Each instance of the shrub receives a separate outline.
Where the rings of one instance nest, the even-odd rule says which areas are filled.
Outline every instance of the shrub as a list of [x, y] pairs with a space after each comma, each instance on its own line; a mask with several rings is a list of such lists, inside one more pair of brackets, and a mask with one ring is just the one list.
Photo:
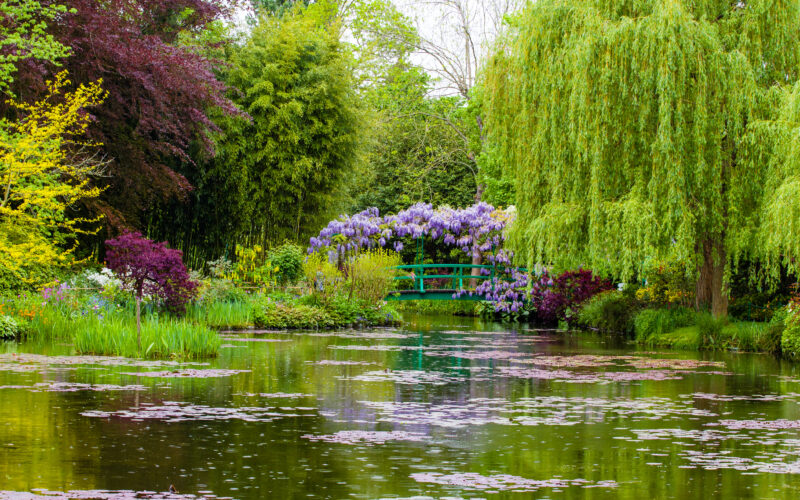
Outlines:
[[308, 256], [304, 264], [303, 268], [306, 279], [312, 287], [312, 293], [315, 299], [324, 304], [328, 303], [346, 288], [346, 280], [343, 273], [333, 264], [328, 260], [327, 256], [317, 252]]
[[624, 292], [611, 290], [596, 295], [590, 299], [583, 305], [578, 313], [577, 319], [580, 324], [606, 332], [623, 333], [632, 333], [634, 329], [633, 318], [638, 309], [638, 302], [632, 292]]
[[284, 244], [272, 250], [269, 255], [269, 259], [273, 266], [277, 268], [276, 274], [277, 282], [282, 285], [292, 285], [298, 282], [303, 276], [303, 250], [297, 245], [290, 243], [284, 243]]
[[775, 311], [768, 324], [767, 330], [760, 343], [760, 350], [776, 355], [782, 354], [782, 337], [786, 326], [787, 314], [787, 310], [785, 307]]
[[230, 274], [224, 276], [226, 278], [231, 279], [236, 285], [263, 288], [272, 287], [275, 283], [275, 273], [277, 269], [269, 260], [263, 247], [256, 245], [250, 248], [245, 247], [237, 244], [235, 248], [236, 261]]
[[633, 319], [636, 338], [637, 342], [648, 342], [654, 336], [670, 332], [682, 327], [690, 326], [695, 324], [697, 315], [693, 310], [683, 307], [676, 307], [674, 308], [644, 309], [635, 314]]
[[[183, 313], [187, 304], [195, 294], [198, 284], [191, 280], [188, 272], [182, 260], [183, 254], [180, 250], [166, 248], [166, 242], [159, 243], [143, 238], [140, 233], [130, 232], [105, 242], [107, 249], [106, 257], [109, 269], [113, 271], [127, 289], [134, 293], [136, 301], [136, 315], [137, 337], [141, 334], [140, 312], [142, 299], [147, 295], [159, 297], [170, 311]], [[139, 347], [143, 347], [140, 340]]]
[[675, 260], [660, 260], [651, 262], [644, 271], [647, 281], [647, 286], [639, 289], [637, 293], [637, 299], [652, 306], [659, 306], [680, 305], [686, 307], [690, 306], [694, 298], [695, 282], [687, 271], [685, 265]]
[[175, 312], [182, 312], [189, 301], [194, 297], [198, 284], [190, 279], [188, 271], [182, 261], [182, 251], [168, 248], [165, 242], [159, 243], [143, 238], [141, 233], [124, 233], [115, 239], [106, 240], [108, 266], [122, 282], [125, 287], [134, 293], [138, 302], [146, 295], [156, 296], [163, 300], [168, 309]]
[[387, 294], [392, 288], [392, 284], [397, 272], [393, 267], [400, 265], [400, 259], [397, 253], [380, 249], [363, 252], [352, 259], [347, 268], [350, 287], [349, 295], [369, 303], [376, 303], [384, 300]]
[[546, 272], [532, 286], [530, 298], [538, 319], [550, 323], [561, 321], [573, 322], [576, 318], [577, 311], [582, 304], [597, 294], [611, 289], [612, 285], [610, 281], [593, 275], [592, 270], [580, 269], [576, 271], [567, 271], [555, 278], [550, 278]]
[[234, 272], [234, 266], [232, 262], [225, 257], [221, 257], [212, 261], [208, 261], [206, 264], [208, 268], [209, 274], [212, 278], [227, 279]]
[[785, 327], [782, 333], [781, 342], [781, 348], [783, 353], [787, 356], [792, 357], [796, 357], [800, 356], [800, 311], [797, 307], [797, 302], [794, 298], [786, 308]]
[[275, 302], [267, 298], [267, 302], [255, 306], [253, 310], [253, 321], [256, 327], [263, 328], [290, 329], [320, 329], [334, 327], [334, 321], [323, 308], [301, 304], [292, 304]]
[[0, 339], [13, 339], [19, 336], [21, 332], [21, 327], [18, 321], [11, 317], [6, 315], [0, 315]]
[[246, 291], [238, 287], [230, 280], [226, 279], [213, 278], [201, 281], [198, 291], [198, 302], [205, 305], [221, 302], [225, 303], [238, 302], [245, 302], [249, 301], [249, 296]]

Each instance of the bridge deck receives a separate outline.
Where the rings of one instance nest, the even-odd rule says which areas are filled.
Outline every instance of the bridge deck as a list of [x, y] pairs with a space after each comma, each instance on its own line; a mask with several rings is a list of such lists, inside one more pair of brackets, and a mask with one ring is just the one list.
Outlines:
[[[481, 296], [468, 293], [472, 290], [465, 287], [465, 280], [469, 286], [471, 280], [492, 280], [496, 277], [506, 280], [511, 279], [505, 274], [498, 274], [498, 270], [503, 271], [505, 268], [492, 265], [464, 264], [415, 264], [413, 265], [403, 265], [392, 268], [407, 274], [394, 277], [394, 281], [410, 280], [414, 282], [411, 289], [390, 291], [386, 298], [387, 301], [442, 300], [481, 301], [485, 299]], [[426, 287], [426, 280], [434, 280], [448, 280], [451, 287], [444, 289]], [[472, 275], [473, 270], [481, 270], [481, 274]], [[461, 291], [467, 292], [457, 297], [453, 295]], [[426, 271], [432, 271], [436, 274], [426, 274]], [[445, 274], [448, 270], [452, 270], [450, 274]]]

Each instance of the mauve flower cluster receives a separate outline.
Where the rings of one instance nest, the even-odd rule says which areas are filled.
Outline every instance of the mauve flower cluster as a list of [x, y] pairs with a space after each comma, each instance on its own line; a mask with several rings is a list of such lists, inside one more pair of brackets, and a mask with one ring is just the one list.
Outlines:
[[574, 319], [572, 315], [573, 309], [598, 293], [611, 289], [611, 282], [593, 275], [592, 271], [584, 269], [573, 271], [567, 271], [554, 278], [545, 270], [532, 280], [528, 273], [511, 267], [498, 267], [499, 276], [481, 282], [476, 288], [474, 292], [460, 291], [454, 294], [454, 299], [466, 293], [482, 295], [486, 300], [493, 303], [496, 312], [505, 313], [518, 313], [527, 310], [535, 311], [536, 317], [542, 321], [552, 323], [562, 320], [569, 322]]
[[328, 224], [317, 237], [310, 238], [309, 253], [327, 250], [332, 260], [355, 249], [392, 246], [398, 252], [404, 248], [404, 240], [428, 237], [459, 248], [470, 255], [474, 252], [485, 254], [490, 262], [510, 263], [510, 256], [502, 250], [491, 255], [487, 255], [501, 247], [505, 238], [504, 230], [513, 216], [483, 202], [463, 209], [441, 207], [435, 210], [430, 204], [418, 203], [394, 215], [380, 216], [378, 209], [373, 207], [351, 216], [343, 215]]
[[500, 276], [482, 281], [472, 293], [462, 290], [454, 294], [455, 299], [467, 293], [482, 296], [486, 300], [493, 303], [496, 312], [507, 313], [517, 313], [523, 310], [525, 304], [529, 299], [529, 293], [527, 289], [529, 282], [529, 277], [527, 273], [513, 268], [499, 268]]

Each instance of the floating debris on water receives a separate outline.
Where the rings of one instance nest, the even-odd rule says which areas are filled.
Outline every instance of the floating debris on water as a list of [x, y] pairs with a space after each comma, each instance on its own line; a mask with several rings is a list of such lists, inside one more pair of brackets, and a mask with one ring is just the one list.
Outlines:
[[506, 491], [523, 492], [533, 492], [544, 488], [559, 489], [575, 486], [586, 488], [617, 488], [618, 484], [612, 480], [595, 482], [584, 479], [565, 479], [557, 478], [542, 480], [535, 480], [504, 474], [485, 476], [475, 473], [460, 473], [446, 474], [430, 472], [410, 474], [411, 478], [418, 482], [450, 486], [458, 486], [474, 490], [490, 490], [494, 492]]
[[122, 375], [127, 375], [141, 377], [166, 378], [209, 378], [226, 377], [242, 373], [247, 373], [252, 370], [209, 369], [182, 369], [178, 370], [153, 371], [147, 372], [123, 372]]
[[408, 441], [421, 442], [428, 439], [428, 435], [401, 431], [366, 431], [351, 430], [347, 431], [340, 431], [336, 433], [328, 435], [317, 435], [307, 434], [300, 437], [314, 441], [320, 441], [330, 443], [353, 445], [366, 445], [383, 444], [388, 441]]
[[397, 384], [408, 385], [426, 384], [429, 385], [443, 385], [456, 382], [463, 381], [464, 378], [447, 374], [442, 372], [414, 370], [404, 370], [390, 371], [386, 370], [384, 371], [372, 371], [351, 377], [338, 377], [338, 378], [352, 381], [371, 382], [393, 382]]
[[240, 420], [250, 422], [270, 422], [280, 418], [297, 417], [313, 417], [317, 413], [307, 413], [314, 408], [301, 408], [283, 407], [279, 408], [265, 407], [241, 407], [237, 408], [219, 407], [213, 407], [202, 405], [193, 405], [181, 402], [165, 402], [162, 406], [143, 406], [127, 410], [111, 411], [92, 410], [80, 413], [82, 416], [96, 418], [114, 418], [129, 419], [134, 421], [153, 420], [158, 420], [170, 423], [192, 421]]

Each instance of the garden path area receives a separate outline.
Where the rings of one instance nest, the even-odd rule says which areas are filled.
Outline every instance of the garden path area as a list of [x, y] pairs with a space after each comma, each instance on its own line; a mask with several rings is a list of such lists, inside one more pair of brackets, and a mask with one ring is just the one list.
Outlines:
[[[651, 351], [609, 345], [599, 337], [517, 329], [469, 318], [439, 318], [419, 316], [400, 329], [291, 333], [270, 332], [226, 333], [220, 357], [209, 362], [184, 363], [70, 355], [70, 345], [0, 343], [0, 499], [57, 498], [498, 498], [758, 498], [797, 498], [800, 487], [800, 365], [752, 354]], [[165, 493], [172, 483], [179, 493]]]

